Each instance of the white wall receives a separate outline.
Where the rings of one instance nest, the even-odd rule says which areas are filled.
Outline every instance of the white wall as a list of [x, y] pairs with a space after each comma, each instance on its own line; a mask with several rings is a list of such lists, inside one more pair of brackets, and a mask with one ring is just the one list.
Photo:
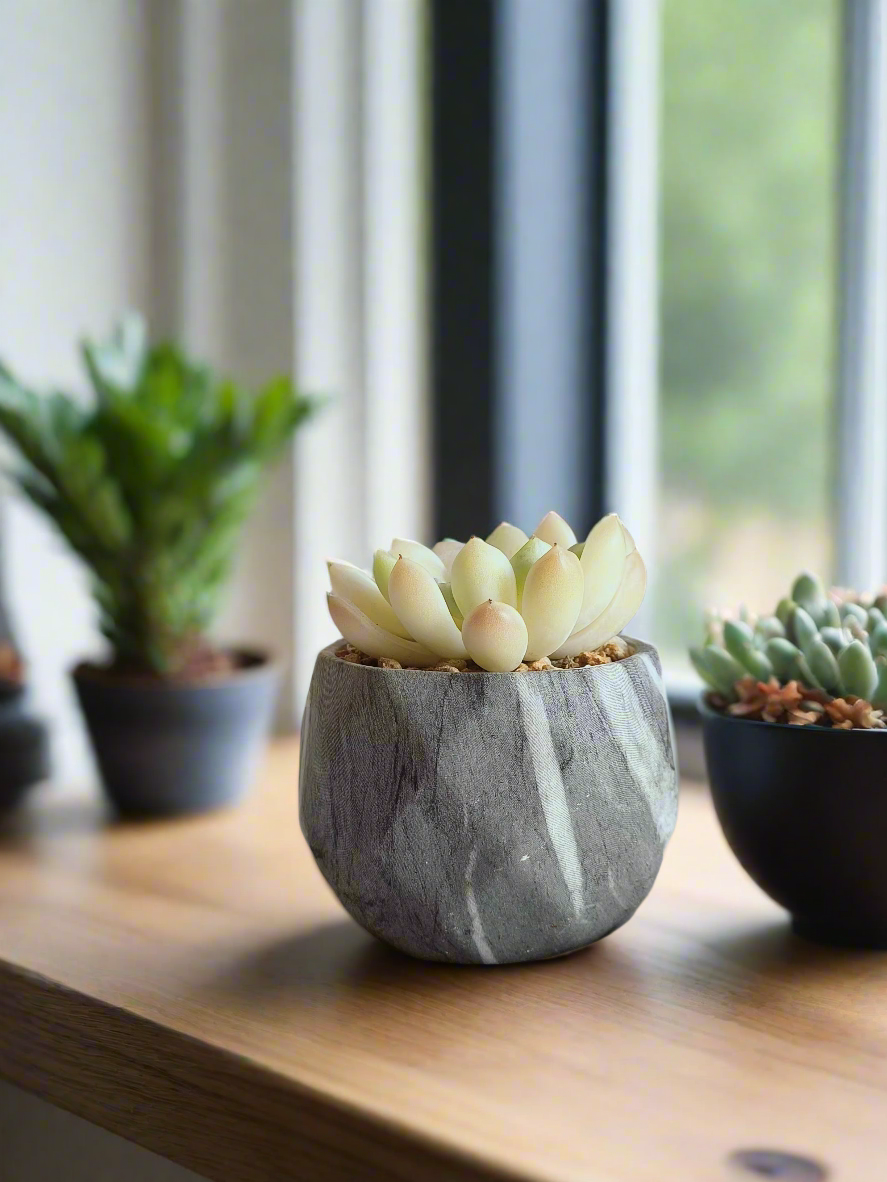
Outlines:
[[[149, 292], [147, 217], [145, 90], [140, 7], [126, 0], [73, 5], [67, 0], [1, 0], [0, 16], [3, 68], [0, 72], [0, 157], [4, 162], [0, 199], [0, 356], [38, 383], [81, 383], [73, 342], [84, 329], [102, 329], [121, 307], [146, 305]], [[43, 522], [28, 508], [15, 501], [5, 504], [4, 539], [9, 603], [32, 668], [38, 708], [58, 722], [56, 739], [60, 763], [82, 775], [87, 764], [64, 671], [81, 654], [96, 651], [97, 639], [82, 575]]]

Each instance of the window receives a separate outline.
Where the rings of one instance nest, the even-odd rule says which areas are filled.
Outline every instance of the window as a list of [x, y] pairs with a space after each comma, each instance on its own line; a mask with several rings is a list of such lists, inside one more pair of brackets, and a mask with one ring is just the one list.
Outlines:
[[837, 461], [834, 400], [839, 282], [837, 262], [840, 4], [832, 0], [665, 0], [662, 13], [661, 214], [659, 464], [657, 576], [653, 592], [653, 630], [673, 682], [689, 671], [684, 655], [686, 643], [698, 635], [703, 607], [744, 602], [756, 610], [775, 605], [800, 567], [834, 574], [832, 502]]

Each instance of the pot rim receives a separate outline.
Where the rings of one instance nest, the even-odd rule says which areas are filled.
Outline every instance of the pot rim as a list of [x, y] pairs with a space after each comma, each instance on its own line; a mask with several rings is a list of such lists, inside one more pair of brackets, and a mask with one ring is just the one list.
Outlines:
[[69, 676], [76, 682], [120, 688], [128, 688], [158, 692], [206, 690], [224, 688], [234, 682], [257, 679], [282, 670], [282, 662], [273, 654], [263, 649], [246, 646], [232, 645], [225, 647], [225, 651], [246, 659], [248, 663], [235, 669], [200, 679], [172, 681], [159, 678], [155, 679], [129, 674], [116, 674], [88, 660], [82, 660], [69, 669]]
[[[571, 675], [581, 673], [608, 676], [606, 671], [638, 659], [647, 654], [658, 657], [658, 652], [653, 645], [633, 637], [620, 633], [621, 638], [635, 647], [635, 652], [628, 656], [607, 664], [591, 666], [579, 666], [569, 669], [553, 668], [544, 672], [549, 675]], [[347, 661], [338, 657], [335, 650], [348, 643], [342, 636], [320, 650], [318, 657], [328, 656], [342, 664], [358, 669], [367, 670], [374, 674], [385, 674], [426, 675], [430, 670], [409, 668], [391, 669], [381, 668], [376, 665], [365, 665]], [[483, 670], [470, 670], [457, 673], [447, 673], [436, 671], [438, 676], [443, 675], [447, 677], [482, 676], [499, 678], [506, 677], [522, 677], [526, 674], [514, 671], [498, 672]]]
[[733, 716], [712, 707], [707, 701], [708, 691], [702, 691], [697, 701], [697, 708], [703, 719], [708, 718], [722, 720], [731, 724], [739, 724], [789, 732], [843, 735], [868, 735], [887, 734], [887, 729], [865, 728], [840, 729], [833, 727], [825, 727], [814, 724], [807, 726], [791, 726], [754, 719]]

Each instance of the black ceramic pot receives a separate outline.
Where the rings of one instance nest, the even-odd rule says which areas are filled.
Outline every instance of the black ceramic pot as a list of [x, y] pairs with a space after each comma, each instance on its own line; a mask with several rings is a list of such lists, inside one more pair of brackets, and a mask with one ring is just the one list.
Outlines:
[[706, 759], [715, 808], [728, 843], [746, 871], [767, 894], [790, 912], [796, 932], [824, 943], [887, 949], [887, 732], [787, 726], [730, 717], [711, 708], [703, 699], [701, 705]]
[[242, 667], [227, 676], [190, 684], [167, 684], [110, 676], [83, 664], [73, 671], [73, 678], [104, 786], [117, 811], [130, 816], [168, 815], [199, 812], [231, 804], [240, 798], [249, 786], [270, 729], [278, 681], [278, 668], [259, 654], [240, 653]]
[[0, 814], [9, 811], [18, 805], [29, 786], [49, 776], [49, 759], [47, 734], [44, 725], [24, 711], [25, 691], [21, 686], [0, 682]]

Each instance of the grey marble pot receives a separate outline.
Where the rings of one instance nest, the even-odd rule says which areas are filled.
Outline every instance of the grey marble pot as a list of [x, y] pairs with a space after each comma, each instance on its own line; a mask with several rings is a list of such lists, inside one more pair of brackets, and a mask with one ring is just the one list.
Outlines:
[[303, 719], [300, 788], [300, 825], [324, 876], [348, 912], [372, 934], [410, 955], [435, 961], [499, 964], [555, 957], [587, 946], [625, 923], [651, 890], [677, 816], [678, 783], [671, 723], [656, 649], [635, 640], [636, 654], [612, 665], [532, 673], [454, 673], [384, 669], [347, 663], [334, 655], [341, 641], [318, 654]]

